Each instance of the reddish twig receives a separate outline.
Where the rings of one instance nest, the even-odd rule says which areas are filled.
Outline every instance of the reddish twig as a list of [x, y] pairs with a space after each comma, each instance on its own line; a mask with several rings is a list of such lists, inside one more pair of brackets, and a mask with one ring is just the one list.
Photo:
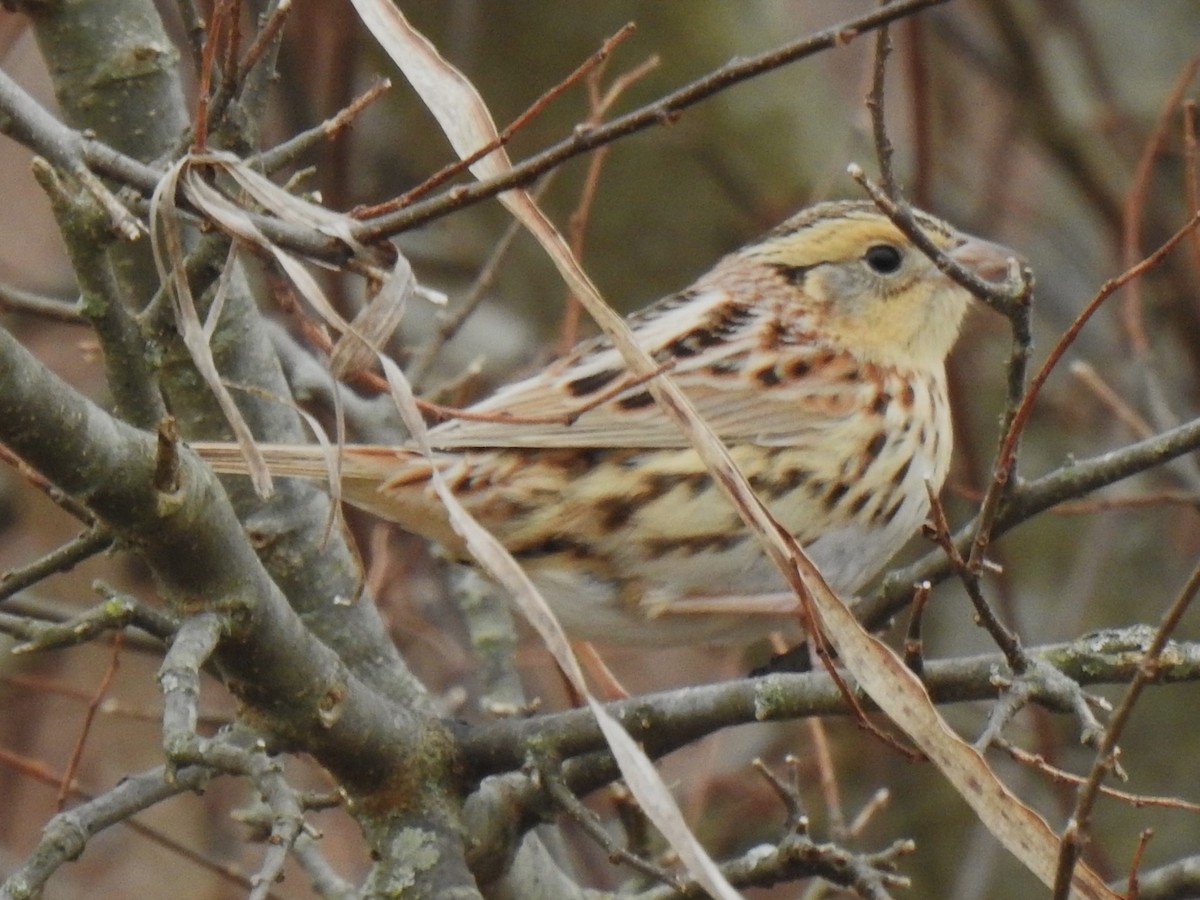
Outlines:
[[80, 732], [59, 785], [57, 800], [57, 810], [62, 811], [71, 793], [71, 786], [75, 777], [91, 727], [101, 703], [106, 696], [119, 667], [120, 655], [124, 643], [122, 632], [116, 632], [113, 637], [112, 652], [109, 663], [101, 680], [88, 703]]
[[1149, 270], [1160, 264], [1176, 245], [1200, 225], [1200, 213], [1196, 213], [1156, 250], [1118, 276], [1106, 282], [1058, 340], [1040, 369], [1031, 380], [1029, 388], [1005, 439], [1002, 461], [1011, 461], [1017, 441], [1027, 422], [1033, 405], [1043, 385], [1068, 348], [1072, 345], [1085, 324], [1096, 311], [1111, 295]]
[[[1076, 786], [1080, 786], [1086, 782], [1084, 778], [1052, 765], [1041, 755], [1031, 753], [1003, 740], [997, 740], [993, 745], [1004, 751], [1017, 762], [1032, 767], [1059, 783]], [[1103, 785], [1100, 790], [1103, 795], [1136, 808], [1149, 807], [1158, 807], [1196, 813], [1200, 813], [1200, 804], [1172, 797], [1142, 795], [1120, 790]]]
[[1144, 853], [1153, 835], [1153, 829], [1145, 829], [1139, 835], [1138, 843], [1131, 861], [1125, 900], [1139, 900], [1140, 894], [1139, 879]]
[[1052, 507], [1049, 512], [1056, 515], [1089, 515], [1112, 510], [1135, 509], [1157, 506], [1187, 506], [1200, 511], [1200, 494], [1187, 491], [1160, 491], [1151, 493], [1128, 496], [1064, 502]]
[[912, 125], [912, 136], [911, 140], [913, 157], [910, 194], [918, 207], [928, 209], [932, 194], [933, 172], [933, 141], [931, 125], [931, 111], [928, 60], [924, 26], [919, 18], [911, 17], [901, 24], [908, 43], [907, 52], [903, 56], [910, 99], [910, 117]]
[[[588, 168], [577, 205], [568, 220], [568, 240], [573, 257], [581, 260], [587, 225], [598, 188], [601, 171], [611, 149], [611, 144], [598, 149], [589, 159]], [[601, 123], [606, 113], [625, 90], [659, 65], [659, 59], [655, 56], [615, 80], [609, 90], [601, 96], [599, 87], [604, 67], [598, 66], [587, 77], [589, 112], [585, 127], [592, 128]], [[566, 301], [559, 341], [559, 354], [568, 352], [576, 342], [581, 308], [578, 298], [571, 294]]]
[[[928, 580], [917, 583], [914, 587], [909, 623], [903, 646], [903, 658], [907, 667], [919, 677], [923, 676], [924, 666], [922, 628], [923, 616], [932, 588], [931, 584]], [[944, 512], [941, 516], [944, 522]]]
[[204, 151], [207, 141], [210, 96], [214, 62], [225, 19], [226, 2], [219, 2], [214, 9], [205, 35], [197, 91], [197, 103], [193, 130], [192, 151], [197, 154]]
[[[1194, 214], [1200, 211], [1200, 152], [1198, 152], [1197, 129], [1198, 110], [1196, 101], [1188, 100], [1183, 105], [1183, 150], [1185, 195], [1189, 213]], [[1200, 232], [1194, 232], [1190, 243], [1196, 268], [1200, 271]]]
[[242, 39], [242, 0], [229, 0], [230, 10], [228, 15], [229, 29], [228, 37], [223, 56], [221, 93], [231, 97], [236, 86], [238, 78], [237, 57], [239, 53]]
[[236, 69], [235, 83], [243, 81], [259, 62], [278, 35], [283, 26], [286, 22], [292, 7], [292, 0], [280, 0], [270, 16], [257, 35]]
[[982, 562], [963, 557], [955, 544], [939, 498], [927, 482], [927, 489], [929, 497], [933, 539], [943, 550], [963, 585], [975, 610], [977, 623], [987, 630], [1005, 657], [1008, 664], [1014, 673], [1021, 674], [1027, 670], [1027, 662], [1018, 637], [1000, 621], [982, 593], [981, 580]]

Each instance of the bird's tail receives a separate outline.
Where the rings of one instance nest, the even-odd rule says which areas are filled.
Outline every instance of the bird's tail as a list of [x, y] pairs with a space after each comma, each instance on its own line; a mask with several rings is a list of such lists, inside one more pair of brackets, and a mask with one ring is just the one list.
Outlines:
[[[450, 525], [444, 507], [429, 487], [431, 462], [412, 448], [351, 444], [340, 448], [301, 444], [259, 444], [259, 448], [271, 475], [277, 477], [296, 477], [338, 485], [329, 492], [339, 499], [382, 518], [395, 522], [408, 530], [434, 540], [455, 551], [461, 543]], [[219, 474], [248, 475], [250, 467], [238, 444], [223, 442], [195, 442], [190, 447]], [[447, 467], [453, 468], [453, 459], [445, 459]]]
[[[348, 445], [341, 448], [307, 444], [258, 444], [271, 476], [294, 477], [328, 481], [336, 477], [345, 482], [367, 482], [379, 487], [397, 478], [400, 485], [427, 480], [429, 473], [429, 464], [415, 450], [379, 445]], [[251, 469], [239, 445], [231, 442], [193, 442], [189, 446], [219, 474], [247, 475]]]

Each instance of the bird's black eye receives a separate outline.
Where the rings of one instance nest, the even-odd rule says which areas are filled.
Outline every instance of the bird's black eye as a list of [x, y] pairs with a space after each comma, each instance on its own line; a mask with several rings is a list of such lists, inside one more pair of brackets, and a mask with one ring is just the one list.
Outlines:
[[864, 256], [865, 263], [876, 273], [882, 275], [890, 275], [899, 270], [903, 260], [902, 252], [892, 244], [877, 244], [868, 248]]

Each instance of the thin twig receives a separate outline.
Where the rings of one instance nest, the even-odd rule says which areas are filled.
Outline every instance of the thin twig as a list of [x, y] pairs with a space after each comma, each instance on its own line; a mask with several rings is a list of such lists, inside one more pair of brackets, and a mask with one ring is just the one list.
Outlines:
[[[1139, 835], [1138, 843], [1131, 860], [1128, 878], [1128, 886], [1123, 900], [1140, 900], [1141, 896], [1140, 883], [1140, 875], [1144, 853], [1154, 833], [1152, 829], [1144, 829]], [[1179, 896], [1178, 892], [1171, 896]]]
[[86, 525], [96, 525], [96, 516], [89, 509], [69, 494], [65, 493], [56, 485], [5, 446], [0, 443], [0, 462], [7, 463], [19, 472], [21, 477], [47, 496], [56, 505]]
[[79, 735], [75, 743], [61, 782], [56, 800], [56, 807], [59, 812], [63, 810], [71, 792], [71, 786], [80, 763], [86, 741], [101, 703], [107, 694], [118, 669], [123, 645], [123, 636], [121, 632], [115, 632], [112, 644], [112, 650], [109, 663], [100, 681], [87, 704]]
[[[584, 241], [593, 203], [597, 193], [601, 171], [612, 145], [598, 149], [590, 158], [578, 201], [568, 220], [568, 242], [574, 259], [582, 259]], [[600, 91], [600, 82], [604, 69], [600, 65], [588, 74], [587, 83], [589, 102], [589, 114], [584, 127], [593, 128], [600, 124], [607, 112], [624, 91], [658, 66], [659, 57], [652, 57], [639, 66], [617, 78], [609, 90], [602, 95]], [[582, 306], [576, 296], [569, 294], [565, 307], [559, 336], [559, 352], [565, 355], [576, 342]]]
[[930, 58], [926, 47], [925, 26], [918, 17], [910, 17], [901, 24], [908, 43], [904, 57], [905, 68], [910, 97], [911, 144], [913, 157], [910, 194], [918, 207], [926, 209], [932, 200], [933, 162], [933, 141], [931, 123], [930, 81], [929, 74]]
[[1113, 497], [1105, 497], [1092, 500], [1068, 501], [1059, 504], [1048, 510], [1051, 514], [1063, 516], [1090, 515], [1114, 510], [1137, 509], [1158, 506], [1186, 506], [1200, 511], [1200, 494], [1188, 491], [1158, 491], [1152, 493]]
[[234, 81], [235, 85], [241, 83], [260, 61], [286, 22], [292, 7], [292, 0], [279, 0], [270, 14], [266, 22], [247, 51], [237, 69]]
[[[1200, 211], [1200, 150], [1198, 150], [1197, 130], [1198, 108], [1195, 100], [1187, 100], [1183, 105], [1183, 165], [1185, 194], [1188, 212], [1193, 215]], [[1194, 264], [1200, 270], [1200, 232], [1193, 232], [1191, 245]]]
[[975, 610], [977, 624], [985, 628], [1003, 653], [1011, 669], [1020, 675], [1027, 669], [1027, 661], [1019, 640], [1015, 634], [1002, 624], [983, 596], [980, 579], [981, 568], [973, 568], [968, 560], [961, 555], [952, 538], [940, 499], [927, 482], [933, 528], [933, 538], [946, 554], [953, 570], [959, 577]]
[[[906, 666], [919, 677], [924, 673], [924, 661], [922, 631], [923, 615], [933, 586], [926, 580], [917, 583], [914, 587], [910, 618], [903, 646], [903, 656]], [[944, 525], [944, 513], [940, 513], [941, 518]]]
[[332, 137], [349, 126], [362, 111], [391, 88], [392, 84], [389, 79], [376, 79], [370, 87], [337, 113], [316, 126], [301, 132], [281, 143], [250, 158], [247, 162], [262, 169], [265, 173], [270, 173], [292, 163], [301, 155], [321, 141]]
[[194, 73], [198, 74], [202, 65], [204, 40], [206, 31], [206, 23], [194, 0], [176, 0], [187, 36], [188, 46], [191, 53]]
[[1069, 372], [1103, 404], [1105, 408], [1124, 424], [1135, 437], [1144, 439], [1152, 436], [1155, 432], [1148, 422], [1133, 409], [1103, 378], [1091, 364], [1081, 360], [1075, 360], [1068, 367]]
[[751, 765], [772, 789], [784, 807], [786, 814], [786, 826], [790, 832], [807, 833], [808, 821], [799, 792], [798, 759], [790, 754], [784, 759], [789, 771], [789, 780], [786, 784], [759, 758], [752, 759]]
[[630, 852], [618, 845], [602, 824], [596, 814], [586, 807], [571, 791], [556, 769], [556, 762], [547, 761], [543, 764], [533, 764], [541, 783], [554, 802], [578, 824], [600, 846], [606, 851], [610, 862], [624, 864], [654, 880], [680, 890], [683, 886], [674, 874]]
[[[876, 157], [880, 171], [880, 187], [890, 197], [896, 198], [897, 190], [892, 165], [894, 150], [886, 129], [885, 102], [885, 88], [887, 68], [887, 59], [892, 49], [888, 25], [884, 25], [875, 32], [872, 78], [872, 85], [865, 102], [871, 120]], [[880, 0], [880, 7], [886, 6], [891, 0]]]
[[860, 838], [865, 828], [870, 824], [877, 814], [887, 806], [891, 798], [891, 792], [886, 788], [879, 788], [860, 809], [846, 828], [846, 837], [851, 840]]
[[214, 7], [206, 30], [199, 76], [191, 148], [193, 153], [201, 153], [207, 148], [210, 105], [213, 99], [212, 92], [216, 59], [223, 33], [227, 29], [229, 0], [218, 0]]
[[[1029, 752], [1002, 739], [993, 740], [992, 746], [1002, 750], [1017, 762], [1031, 767], [1045, 774], [1056, 782], [1080, 787], [1087, 782], [1085, 778], [1052, 765], [1044, 757]], [[1116, 789], [1102, 784], [1100, 790], [1102, 795], [1137, 808], [1148, 807], [1158, 807], [1200, 814], [1200, 803], [1194, 803], [1175, 797], [1142, 795]]]
[[53, 575], [68, 571], [89, 558], [110, 549], [114, 542], [113, 534], [101, 525], [90, 529], [29, 565], [17, 570], [0, 573], [0, 601], [5, 599]]
[[88, 322], [80, 311], [78, 303], [43, 296], [9, 285], [0, 284], [0, 309], [10, 312], [17, 312], [64, 323], [82, 325]]
[[812, 717], [806, 721], [807, 730], [811, 741], [824, 805], [831, 832], [838, 838], [846, 832], [845, 808], [837, 776], [837, 771], [824, 722], [820, 718]]
[[242, 40], [242, 28], [243, 0], [227, 0], [230, 8], [229, 15], [230, 27], [229, 38], [225, 47], [221, 67], [222, 80], [219, 90], [232, 96], [238, 79], [237, 60]]

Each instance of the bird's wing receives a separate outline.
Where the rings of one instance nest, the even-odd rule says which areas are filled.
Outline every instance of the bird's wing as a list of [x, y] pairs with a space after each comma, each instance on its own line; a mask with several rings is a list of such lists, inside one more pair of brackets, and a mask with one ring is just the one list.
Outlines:
[[[848, 354], [837, 352], [816, 339], [811, 318], [789, 312], [783, 304], [769, 302], [766, 292], [736, 299], [717, 287], [690, 290], [667, 298], [628, 320], [638, 342], [687, 396], [719, 437], [731, 443], [790, 444], [850, 415], [858, 403], [870, 404], [879, 387]], [[575, 351], [534, 376], [507, 386], [469, 409], [470, 415], [490, 417], [451, 420], [431, 430], [434, 447], [447, 450], [475, 447], [682, 447], [687, 441], [648, 394], [645, 383], [630, 374], [621, 356], [604, 337], [582, 343]]]

